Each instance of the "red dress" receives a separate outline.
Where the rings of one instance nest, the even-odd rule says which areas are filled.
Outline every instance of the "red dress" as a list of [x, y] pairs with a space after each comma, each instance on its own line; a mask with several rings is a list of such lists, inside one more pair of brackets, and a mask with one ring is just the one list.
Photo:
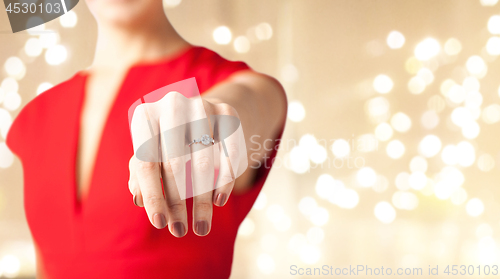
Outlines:
[[[24, 171], [24, 202], [27, 219], [33, 238], [41, 253], [41, 259], [49, 279], [128, 278], [226, 278], [230, 276], [234, 244], [239, 225], [250, 210], [267, 177], [275, 151], [267, 163], [268, 168], [260, 167], [252, 190], [240, 195], [233, 193], [223, 208], [214, 207], [211, 233], [204, 237], [197, 237], [190, 228], [185, 238], [176, 238], [166, 229], [158, 230], [151, 225], [143, 208], [134, 206], [128, 187], [128, 160], [133, 154], [127, 114], [130, 105], [144, 95], [163, 86], [195, 76], [199, 88], [202, 93], [235, 72], [249, 69], [245, 63], [226, 60], [214, 52], [202, 47], [193, 47], [171, 58], [153, 63], [135, 65], [129, 70], [112, 107], [104, 127], [87, 197], [82, 203], [76, 199], [76, 158], [79, 134], [79, 126], [87, 75], [83, 72], [76, 73], [73, 77], [38, 96], [25, 106], [13, 124], [7, 138], [8, 147], [21, 159]], [[192, 224], [192, 198], [187, 200], [188, 224]]]

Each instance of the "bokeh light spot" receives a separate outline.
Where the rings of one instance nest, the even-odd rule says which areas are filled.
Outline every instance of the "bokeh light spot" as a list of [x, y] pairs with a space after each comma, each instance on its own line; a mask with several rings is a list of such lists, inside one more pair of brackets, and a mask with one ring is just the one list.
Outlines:
[[232, 34], [230, 29], [226, 26], [218, 26], [213, 32], [213, 38], [216, 43], [222, 45], [226, 45], [230, 43], [232, 39]]

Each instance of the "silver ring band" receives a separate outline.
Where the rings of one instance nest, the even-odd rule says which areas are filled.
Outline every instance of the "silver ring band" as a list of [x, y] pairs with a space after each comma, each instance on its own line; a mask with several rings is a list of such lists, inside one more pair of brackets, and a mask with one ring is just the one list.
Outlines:
[[199, 139], [195, 139], [189, 143], [189, 147], [190, 146], [196, 143], [200, 143], [206, 146], [212, 145], [216, 144], [215, 143], [214, 139], [209, 136], [208, 134], [203, 134]]

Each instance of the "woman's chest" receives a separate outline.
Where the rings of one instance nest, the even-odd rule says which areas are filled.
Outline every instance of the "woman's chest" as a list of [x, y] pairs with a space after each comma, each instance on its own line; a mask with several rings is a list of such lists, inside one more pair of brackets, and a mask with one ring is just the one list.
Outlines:
[[83, 200], [87, 197], [91, 184], [96, 159], [100, 144], [106, 124], [111, 115], [110, 114], [114, 104], [121, 90], [123, 74], [118, 73], [114, 74], [96, 73], [87, 79], [83, 91], [84, 96], [79, 121], [76, 170], [77, 182], [77, 196], [79, 200]]

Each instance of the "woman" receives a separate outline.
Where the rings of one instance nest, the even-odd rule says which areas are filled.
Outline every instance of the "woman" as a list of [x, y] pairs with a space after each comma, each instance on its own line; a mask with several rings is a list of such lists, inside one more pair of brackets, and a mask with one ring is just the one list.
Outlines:
[[[284, 126], [286, 111], [286, 98], [281, 86], [273, 78], [251, 71], [245, 63], [228, 61], [208, 49], [192, 46], [175, 31], [164, 14], [161, 0], [137, 0], [123, 1], [87, 0], [87, 4], [98, 24], [98, 37], [94, 61], [87, 70], [76, 73], [73, 77], [38, 96], [23, 109], [10, 129], [7, 141], [9, 147], [22, 160], [24, 171], [26, 213], [37, 251], [38, 278], [229, 278], [234, 244], [238, 227], [251, 208], [267, 176], [275, 151], [274, 144], [258, 149], [254, 147], [278, 140]], [[127, 111], [134, 102], [150, 92], [162, 87], [195, 76], [207, 113], [224, 114], [222, 110], [238, 116], [244, 131], [250, 166], [235, 182], [189, 199], [172, 201], [164, 181], [165, 197], [160, 199], [162, 188], [160, 177], [165, 168], [164, 164], [141, 162], [134, 155], [127, 116]], [[207, 176], [204, 183], [213, 183], [213, 177]]]

